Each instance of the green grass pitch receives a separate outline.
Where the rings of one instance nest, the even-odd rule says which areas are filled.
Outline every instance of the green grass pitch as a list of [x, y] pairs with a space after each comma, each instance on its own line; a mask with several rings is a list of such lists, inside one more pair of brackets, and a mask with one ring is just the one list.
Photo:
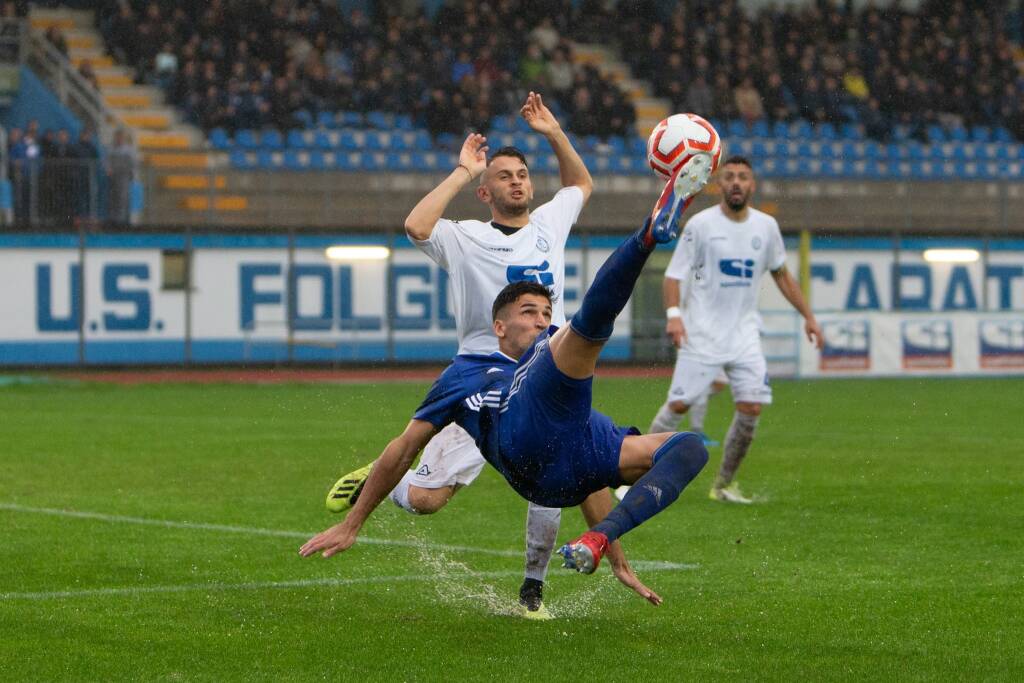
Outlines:
[[[739, 480], [763, 501], [747, 508], [709, 502], [706, 492], [722, 451], [714, 448], [710, 465], [670, 510], [624, 538], [627, 552], [666, 603], [654, 609], [619, 585], [606, 569], [588, 578], [551, 566], [546, 600], [559, 619], [538, 624], [507, 615], [520, 580], [525, 504], [490, 469], [435, 517], [412, 517], [385, 502], [363, 532], [369, 538], [407, 543], [362, 543], [332, 560], [298, 558], [303, 538], [338, 520], [323, 509], [323, 495], [339, 474], [370, 459], [403, 427], [427, 385], [117, 385], [53, 382], [4, 386], [0, 397], [0, 680], [141, 680], [164, 681], [281, 680], [685, 680], [714, 678], [772, 680], [1024, 680], [1024, 420], [1021, 415], [1024, 380], [907, 380], [778, 382]], [[600, 379], [596, 386], [597, 406], [619, 421], [646, 427], [663, 396], [666, 380]], [[732, 411], [724, 395], [711, 405], [708, 431], [723, 436]], [[584, 529], [578, 510], [565, 511], [560, 539], [564, 541]]]

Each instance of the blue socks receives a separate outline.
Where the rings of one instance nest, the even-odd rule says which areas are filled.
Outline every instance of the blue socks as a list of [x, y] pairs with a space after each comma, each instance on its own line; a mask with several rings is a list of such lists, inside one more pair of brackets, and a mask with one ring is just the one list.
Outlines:
[[708, 461], [708, 453], [699, 436], [689, 432], [675, 434], [662, 444], [654, 454], [652, 468], [633, 484], [619, 505], [603, 520], [591, 530], [606, 534], [610, 543], [665, 509], [675, 501], [683, 490], [696, 476]]
[[644, 245], [644, 236], [648, 231], [649, 218], [639, 232], [631, 236], [612, 253], [599, 270], [585, 295], [577, 312], [570, 321], [572, 329], [583, 338], [593, 342], [603, 342], [610, 338], [614, 327], [614, 321], [629, 300], [637, 280], [651, 252], [650, 248]]

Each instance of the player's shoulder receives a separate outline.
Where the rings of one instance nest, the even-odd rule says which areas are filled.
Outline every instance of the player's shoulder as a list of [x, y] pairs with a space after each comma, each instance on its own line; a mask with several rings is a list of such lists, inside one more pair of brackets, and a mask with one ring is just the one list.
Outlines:
[[779, 226], [777, 219], [773, 216], [763, 211], [757, 209], [753, 207], [749, 207], [749, 211], [750, 219], [755, 222], [766, 227], [778, 230]]
[[721, 213], [720, 208], [716, 205], [700, 211], [690, 216], [684, 225], [684, 232], [688, 230], [694, 231], [703, 229], [708, 225], [712, 224]]

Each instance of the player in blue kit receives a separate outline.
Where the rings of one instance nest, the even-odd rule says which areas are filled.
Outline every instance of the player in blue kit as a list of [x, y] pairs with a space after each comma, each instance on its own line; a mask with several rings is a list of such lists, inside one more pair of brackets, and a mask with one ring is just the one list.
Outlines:
[[[635, 428], [617, 426], [606, 416], [592, 409], [592, 382], [597, 359], [655, 244], [676, 238], [681, 213], [706, 182], [713, 168], [710, 156], [697, 154], [670, 179], [645, 225], [616, 249], [599, 271], [570, 324], [561, 328], [550, 326], [552, 305], [549, 290], [539, 283], [515, 282], [503, 289], [491, 306], [499, 352], [486, 355], [460, 355], [441, 375], [401, 436], [391, 441], [378, 460], [346, 520], [311, 538], [299, 551], [305, 557], [320, 551], [327, 558], [352, 546], [365, 520], [405, 473], [420, 449], [442, 428], [454, 421], [471, 435], [487, 461], [527, 500], [550, 507], [580, 506], [591, 529], [559, 549], [567, 567], [591, 574], [606, 553], [617, 579], [657, 606], [662, 599], [634, 576], [617, 539], [673, 503], [706, 463], [708, 454], [699, 437], [691, 433], [640, 434]], [[610, 489], [626, 483], [633, 487], [614, 510]]]

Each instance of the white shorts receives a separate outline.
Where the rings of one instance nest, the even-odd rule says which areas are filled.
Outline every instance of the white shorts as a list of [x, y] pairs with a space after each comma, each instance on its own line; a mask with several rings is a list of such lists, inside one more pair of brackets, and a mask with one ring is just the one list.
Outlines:
[[759, 344], [751, 346], [737, 358], [725, 363], [709, 364], [682, 353], [678, 355], [668, 396], [668, 401], [681, 401], [688, 406], [694, 405], [707, 392], [713, 381], [720, 381], [723, 371], [731, 386], [731, 391], [734, 402], [742, 402], [770, 404], [772, 400], [772, 394], [767, 372], [767, 363]]
[[482, 470], [486, 462], [473, 440], [467, 432], [456, 424], [452, 422], [431, 439], [425, 447], [414, 473], [411, 484], [421, 488], [436, 489], [454, 485], [466, 486], [473, 482]]

